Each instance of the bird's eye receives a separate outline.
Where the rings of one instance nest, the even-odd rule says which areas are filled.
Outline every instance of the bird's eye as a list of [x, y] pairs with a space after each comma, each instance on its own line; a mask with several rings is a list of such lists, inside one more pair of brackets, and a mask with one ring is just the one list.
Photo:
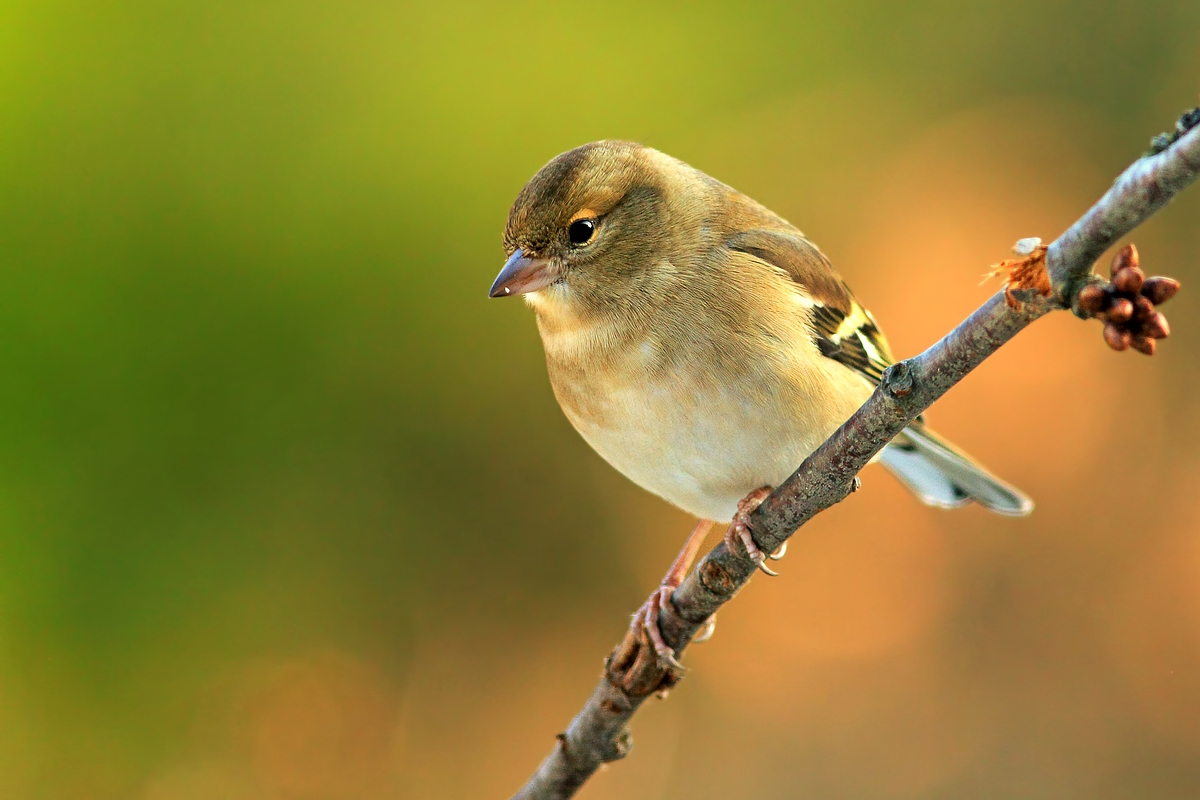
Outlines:
[[568, 228], [568, 236], [571, 242], [576, 245], [586, 244], [593, 237], [595, 229], [595, 221], [591, 219], [580, 219], [571, 223]]

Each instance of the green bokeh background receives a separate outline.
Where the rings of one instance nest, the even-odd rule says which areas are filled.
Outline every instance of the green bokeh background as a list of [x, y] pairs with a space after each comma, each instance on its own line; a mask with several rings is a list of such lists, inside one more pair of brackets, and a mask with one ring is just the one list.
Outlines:
[[[851, 243], [868, 219], [863, 196], [877, 167], [936, 127], [982, 109], [1023, 108], [1011, 125], [1040, 159], [1043, 132], [1074, 142], [1091, 178], [1069, 188], [1078, 205], [1003, 233], [972, 263], [940, 264], [969, 284], [1019, 236], [1056, 233], [1195, 98], [1200, 85], [1200, 5], [1194, 2], [788, 3], [435, 3], [0, 3], [0, 796], [16, 798], [503, 797], [533, 768], [595, 680], [599, 661], [689, 525], [609, 472], [568, 427], [550, 393], [531, 316], [518, 304], [484, 299], [502, 259], [500, 236], [509, 203], [526, 179], [553, 154], [598, 137], [636, 138], [687, 160], [778, 208], [821, 242]], [[834, 744], [815, 745], [807, 716], [789, 721], [811, 744], [767, 752], [757, 780], [711, 755], [766, 737], [762, 721], [736, 706], [737, 689], [686, 681], [670, 700], [684, 716], [670, 758], [656, 756], [653, 708], [622, 784], [598, 782], [590, 797], [719, 797], [742, 785], [752, 797], [1195, 796], [1200, 790], [1200, 728], [1141, 721], [1127, 685], [1085, 645], [1029, 695], [1014, 690], [1005, 659], [1093, 623], [1065, 613], [1032, 638], [1001, 592], [955, 612], [930, 650], [985, 697], [1023, 696], [992, 743], [932, 783], [864, 785], [857, 737], [841, 729]], [[1174, 480], [1196, 483], [1200, 344], [1196, 302], [1185, 291], [1173, 309], [1174, 338], [1136, 374], [1158, 387], [1149, 413], [1172, 433], [1142, 450], [1150, 507]], [[1058, 610], [1099, 602], [1135, 544], [1131, 537], [1093, 557], [1082, 532], [1039, 572], [1038, 534], [1020, 533], [999, 563], [952, 553], [954, 585], [1017, 583]], [[1200, 280], [1200, 190], [1193, 189], [1138, 238], [1162, 272]], [[1200, 629], [1173, 642], [1155, 669], [1186, 671], [1200, 667]], [[1071, 495], [1100, 503], [1116, 461], [1076, 474]], [[826, 245], [864, 298], [887, 263], [854, 263]], [[1198, 673], [1144, 702], [1197, 709]], [[658, 533], [636, 566], [629, 521], [649, 515]], [[1086, 704], [1056, 703], [1091, 668], [1104, 677]], [[855, 730], [907, 730], [868, 703]], [[1047, 499], [1045, 531], [1071, 529], [1072, 514]], [[1167, 510], [1168, 521], [1186, 542], [1200, 516]], [[1099, 725], [1125, 732], [1093, 746], [1071, 736]], [[970, 450], [1008, 452], [1002, 435], [992, 445], [955, 430]], [[970, 717], [972, 730], [991, 726], [999, 700]], [[939, 520], [953, 549], [973, 533]], [[1042, 332], [1039, 368], [1053, 368], [1050, 333]], [[1112, 398], [1065, 396], [1047, 406], [1105, 403]], [[945, 310], [949, 322], [970, 311], [969, 301]], [[929, 342], [915, 337], [896, 348], [906, 355]], [[538, 671], [520, 664], [539, 645]], [[900, 677], [888, 697], [910, 697]]]

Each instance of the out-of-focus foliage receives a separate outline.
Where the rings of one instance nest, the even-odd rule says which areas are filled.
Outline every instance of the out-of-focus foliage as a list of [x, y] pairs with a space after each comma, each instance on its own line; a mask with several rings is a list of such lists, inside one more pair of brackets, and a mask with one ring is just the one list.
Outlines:
[[[693, 163], [790, 217], [822, 246], [880, 318], [901, 356], [921, 350], [995, 289], [978, 278], [1020, 236], [1054, 237], [1200, 90], [1200, 4], [1057, 0], [972, 3], [832, 3], [242, 3], [4, 2], [0, 20], [0, 796], [15, 798], [471, 798], [504, 796], [522, 782], [589, 691], [603, 656], [686, 535], [690, 521], [613, 473], [571, 431], [551, 397], [531, 316], [517, 301], [486, 301], [507, 207], [524, 181], [555, 153], [597, 137], [637, 138]], [[1039, 501], [1029, 521], [924, 509], [873, 467], [861, 492], [805, 529], [772, 583], [759, 578], [723, 615], [714, 641], [687, 654], [695, 669], [671, 699], [636, 720], [634, 754], [586, 788], [586, 797], [1193, 797], [1200, 793], [1200, 309], [1200, 189], [1194, 189], [1135, 235], [1148, 269], [1184, 279], [1186, 289], [1167, 309], [1175, 331], [1153, 360], [1106, 350], [1098, 327], [1061, 316], [1035, 325], [932, 410], [934, 424]]]

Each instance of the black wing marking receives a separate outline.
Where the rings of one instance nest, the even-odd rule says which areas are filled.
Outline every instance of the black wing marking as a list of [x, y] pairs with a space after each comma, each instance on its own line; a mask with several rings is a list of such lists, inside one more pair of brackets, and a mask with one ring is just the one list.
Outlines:
[[752, 255], [779, 268], [802, 286], [812, 301], [811, 318], [814, 342], [820, 353], [856, 371], [874, 383], [879, 381], [883, 372], [894, 360], [885, 337], [872, 316], [857, 300], [825, 256], [812, 244], [797, 232], [754, 230], [735, 235], [729, 242], [729, 248]]
[[847, 315], [838, 310], [822, 306], [813, 306], [814, 339], [820, 352], [868, 377], [874, 382], [878, 382], [883, 372], [893, 361], [885, 339], [871, 315], [854, 300], [851, 312]]

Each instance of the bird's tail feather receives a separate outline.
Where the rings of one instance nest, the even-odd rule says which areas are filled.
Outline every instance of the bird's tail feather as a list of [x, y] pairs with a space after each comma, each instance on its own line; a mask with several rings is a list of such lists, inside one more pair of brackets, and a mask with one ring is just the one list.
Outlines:
[[997, 513], [1013, 516], [1025, 516], [1033, 510], [1033, 501], [1019, 490], [990, 474], [966, 455], [919, 423], [915, 423], [884, 449], [879, 457], [883, 465], [925, 504], [946, 508], [961, 506], [973, 500]]

